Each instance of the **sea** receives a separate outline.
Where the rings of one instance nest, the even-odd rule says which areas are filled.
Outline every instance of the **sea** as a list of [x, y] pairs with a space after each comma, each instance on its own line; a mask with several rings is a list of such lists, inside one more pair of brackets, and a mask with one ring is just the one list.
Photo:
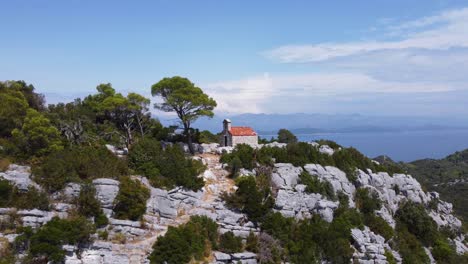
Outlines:
[[[408, 162], [426, 158], [437, 159], [443, 158], [457, 151], [468, 149], [468, 129], [455, 129], [451, 130], [433, 130], [413, 131], [391, 132], [366, 132], [344, 133], [325, 133], [303, 134], [295, 134], [300, 141], [312, 141], [322, 139], [332, 140], [345, 147], [354, 147], [367, 156], [373, 158], [382, 155], [387, 155], [395, 161], [399, 161]], [[277, 135], [260, 135], [260, 137], [269, 139]]]

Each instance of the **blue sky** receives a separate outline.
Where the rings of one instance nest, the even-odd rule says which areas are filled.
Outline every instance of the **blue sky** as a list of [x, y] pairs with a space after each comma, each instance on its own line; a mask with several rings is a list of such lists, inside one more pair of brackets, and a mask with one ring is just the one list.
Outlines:
[[12, 1], [0, 0], [0, 80], [24, 80], [35, 85], [38, 91], [46, 94], [50, 102], [65, 101], [94, 92], [96, 85], [108, 81], [121, 92], [135, 91], [149, 96], [150, 86], [164, 77], [176, 75], [188, 77], [218, 101], [218, 112], [241, 113], [354, 113], [378, 115], [447, 115], [464, 116], [468, 113], [468, 3], [464, 1], [79, 1]]

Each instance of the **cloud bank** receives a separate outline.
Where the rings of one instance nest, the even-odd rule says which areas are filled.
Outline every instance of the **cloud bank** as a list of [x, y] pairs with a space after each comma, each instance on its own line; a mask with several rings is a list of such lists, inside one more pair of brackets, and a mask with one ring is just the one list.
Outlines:
[[[453, 113], [468, 114], [468, 109], [460, 111], [468, 102], [465, 96], [468, 92], [468, 8], [445, 11], [435, 15], [396, 24], [392, 23], [396, 19], [388, 19], [383, 28], [379, 28], [376, 39], [386, 40], [358, 41], [336, 43], [332, 42], [303, 45], [284, 45], [261, 53], [262, 55], [283, 67], [286, 71], [272, 72], [237, 80], [222, 81], [205, 85], [208, 91], [219, 103], [218, 111], [234, 113], [311, 112], [347, 112], [351, 111], [384, 114], [404, 113], [421, 114]], [[301, 73], [291, 73], [290, 68], [295, 65], [300, 69]], [[376, 22], [376, 27], [382, 27], [382, 23]]]

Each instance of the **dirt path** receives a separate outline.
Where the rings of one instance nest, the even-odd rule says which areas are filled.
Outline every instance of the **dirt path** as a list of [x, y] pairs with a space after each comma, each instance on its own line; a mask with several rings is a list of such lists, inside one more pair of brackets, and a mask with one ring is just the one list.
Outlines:
[[233, 192], [235, 184], [233, 180], [228, 177], [228, 172], [222, 168], [222, 164], [219, 162], [221, 156], [213, 154], [201, 154], [197, 156], [202, 158], [206, 163], [207, 167], [207, 173], [209, 177], [205, 177], [205, 189], [206, 191], [203, 198], [204, 202], [212, 202], [219, 198], [223, 192]]
[[[205, 177], [205, 191], [202, 200], [207, 203], [211, 203], [219, 199], [223, 192], [233, 192], [235, 184], [233, 180], [227, 177], [228, 176], [228, 172], [222, 168], [222, 164], [219, 161], [221, 156], [213, 154], [199, 154], [198, 157], [202, 158], [207, 167], [207, 171], [204, 173]], [[152, 246], [156, 241], [158, 236], [164, 235], [167, 231], [167, 227], [162, 230], [152, 230], [148, 235], [141, 239], [127, 242], [126, 244], [120, 245], [114, 244], [113, 251], [119, 254], [128, 255], [131, 264], [144, 263], [145, 258], [152, 250]], [[176, 219], [177, 224], [186, 223], [189, 219], [189, 215], [185, 214], [186, 215], [179, 215]]]

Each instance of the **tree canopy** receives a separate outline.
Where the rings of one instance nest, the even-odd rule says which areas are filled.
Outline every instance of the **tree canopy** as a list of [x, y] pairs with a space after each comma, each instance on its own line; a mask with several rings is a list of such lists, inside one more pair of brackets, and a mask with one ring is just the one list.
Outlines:
[[155, 108], [167, 112], [175, 112], [183, 125], [184, 133], [187, 137], [189, 147], [191, 152], [194, 153], [191, 134], [191, 126], [195, 120], [202, 116], [212, 117], [214, 115], [213, 110], [217, 105], [216, 101], [203, 92], [201, 88], [195, 86], [189, 79], [177, 76], [170, 78], [164, 78], [150, 88], [153, 96], [158, 96], [162, 98], [162, 102], [155, 104]]

